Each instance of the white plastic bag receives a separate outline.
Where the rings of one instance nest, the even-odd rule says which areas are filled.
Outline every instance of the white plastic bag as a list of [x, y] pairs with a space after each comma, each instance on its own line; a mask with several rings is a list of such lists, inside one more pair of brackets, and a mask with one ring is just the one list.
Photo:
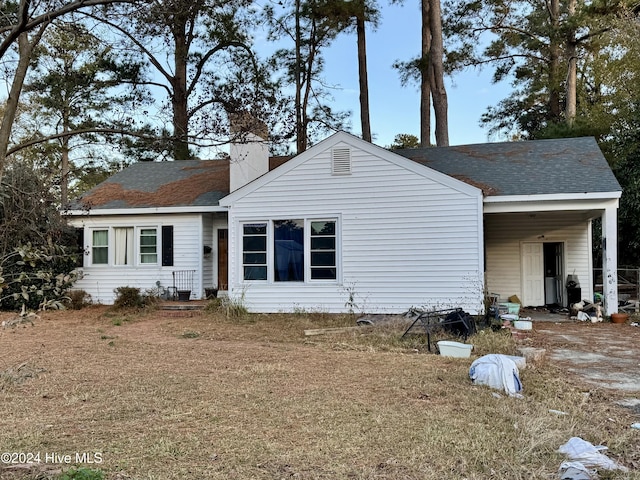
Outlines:
[[607, 450], [607, 447], [601, 445], [595, 446], [589, 442], [577, 437], [571, 437], [569, 441], [560, 447], [558, 451], [566, 455], [572, 460], [579, 462], [587, 467], [592, 467], [610, 470], [614, 470], [618, 469], [624, 471], [628, 469], [599, 452]]
[[471, 379], [474, 384], [485, 385], [495, 389], [504, 390], [508, 395], [520, 397], [522, 386], [519, 376], [519, 371], [516, 364], [509, 356], [500, 354], [489, 354], [475, 360], [471, 365], [469, 373]]

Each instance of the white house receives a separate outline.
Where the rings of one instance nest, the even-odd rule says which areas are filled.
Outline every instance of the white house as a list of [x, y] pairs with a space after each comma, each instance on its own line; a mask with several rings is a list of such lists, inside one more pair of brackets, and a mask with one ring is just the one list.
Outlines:
[[[579, 281], [581, 298], [593, 298], [591, 220], [602, 217], [604, 278], [616, 279], [616, 213], [621, 190], [593, 137], [388, 151], [341, 131], [291, 159], [269, 158], [264, 144], [257, 138], [231, 149], [232, 160], [137, 163], [123, 170], [84, 195], [70, 215], [72, 223], [83, 232], [84, 278], [75, 285], [103, 303], [112, 303], [116, 286], [154, 287], [156, 282], [169, 287], [189, 273], [191, 298], [202, 298], [205, 288], [216, 286], [241, 299], [251, 311], [274, 312], [304, 309], [331, 312], [352, 310], [374, 313], [406, 311], [410, 307], [461, 307], [473, 313], [481, 310], [485, 291], [499, 294], [503, 299], [516, 294], [525, 305], [568, 304], [577, 289], [566, 290], [567, 278]], [[607, 281], [605, 291], [607, 313], [617, 311], [617, 282]]]

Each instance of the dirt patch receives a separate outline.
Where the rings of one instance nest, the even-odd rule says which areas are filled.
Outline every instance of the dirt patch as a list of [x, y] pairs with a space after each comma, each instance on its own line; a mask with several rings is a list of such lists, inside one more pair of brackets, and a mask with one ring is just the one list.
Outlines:
[[[560, 360], [523, 370], [524, 399], [513, 399], [469, 382], [470, 359], [445, 358], [397, 341], [403, 332], [390, 330], [386, 340], [369, 327], [336, 335], [305, 337], [303, 330], [353, 325], [353, 319], [319, 315], [257, 315], [230, 320], [207, 312], [193, 317], [169, 317], [153, 312], [143, 316], [109, 313], [103, 306], [73, 312], [44, 312], [34, 323], [0, 329], [0, 371], [6, 373], [7, 382], [0, 385], [0, 452], [36, 452], [72, 456], [72, 463], [107, 471], [107, 479], [244, 479], [248, 478], [355, 479], [544, 479], [555, 478], [561, 461], [556, 449], [574, 435], [609, 447], [609, 455], [633, 470], [631, 474], [610, 473], [609, 479], [639, 479], [636, 471], [640, 466], [640, 438], [629, 426], [638, 414], [613, 402], [621, 397], [618, 391], [589, 386], [574, 372], [567, 379]], [[569, 339], [534, 330], [530, 340], [553, 349], [575, 344], [572, 332]], [[0, 478], [41, 479], [32, 472], [20, 477], [0, 469]], [[45, 466], [52, 471], [72, 466], [59, 462]], [[87, 464], [98, 452], [101, 464]]]

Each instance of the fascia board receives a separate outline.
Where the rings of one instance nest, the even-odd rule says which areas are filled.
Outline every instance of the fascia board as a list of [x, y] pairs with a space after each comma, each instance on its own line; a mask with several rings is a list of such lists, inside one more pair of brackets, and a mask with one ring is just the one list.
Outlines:
[[580, 198], [564, 199], [541, 199], [542, 196], [537, 196], [536, 200], [503, 201], [499, 202], [487, 202], [487, 198], [484, 199], [484, 204], [483, 209], [485, 214], [490, 213], [512, 213], [523, 212], [546, 211], [569, 211], [592, 210], [601, 210], [610, 207], [618, 208], [619, 199], [614, 197], [602, 198], [588, 198], [584, 196]]
[[103, 209], [73, 210], [60, 211], [63, 216], [96, 216], [119, 215], [139, 215], [162, 214], [174, 214], [199, 213], [228, 212], [228, 209], [220, 206], [186, 206], [182, 207], [162, 207], [126, 208]]
[[498, 195], [485, 197], [484, 203], [503, 203], [526, 202], [557, 201], [586, 200], [601, 200], [620, 199], [622, 192], [620, 191], [613, 192], [596, 192], [574, 193], [551, 194], [529, 195], [508, 195], [502, 196]]

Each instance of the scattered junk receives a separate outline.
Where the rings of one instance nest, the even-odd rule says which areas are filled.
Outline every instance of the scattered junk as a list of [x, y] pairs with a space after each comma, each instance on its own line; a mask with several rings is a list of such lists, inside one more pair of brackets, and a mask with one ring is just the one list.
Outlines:
[[431, 351], [431, 335], [437, 331], [443, 330], [454, 337], [460, 338], [466, 341], [468, 337], [477, 332], [475, 320], [471, 315], [460, 308], [448, 309], [424, 311], [413, 309], [409, 313], [416, 315], [416, 317], [403, 334], [402, 339], [406, 336], [416, 327], [421, 327], [427, 335], [427, 345], [428, 351]]
[[598, 478], [597, 473], [597, 469], [629, 471], [626, 467], [611, 459], [602, 453], [607, 450], [607, 447], [601, 445], [595, 446], [589, 442], [577, 437], [573, 437], [559, 448], [558, 452], [566, 455], [570, 459], [561, 464], [558, 478], [561, 480], [590, 480]]
[[457, 358], [469, 358], [474, 345], [451, 341], [438, 341], [437, 345], [441, 356], [445, 356]]
[[489, 319], [496, 329], [506, 327], [512, 326], [518, 330], [532, 330], [532, 323], [530, 317], [521, 317], [521, 302], [517, 295], [513, 295], [508, 298], [508, 302], [501, 302], [498, 294], [492, 293], [489, 298], [491, 303], [488, 312]]
[[590, 321], [593, 323], [602, 322], [603, 318], [602, 307], [600, 301], [590, 302], [586, 300], [581, 300], [571, 305], [571, 309], [572, 319], [583, 321]]
[[[518, 366], [513, 357], [501, 354], [488, 354], [477, 359], [470, 365], [469, 375], [473, 384], [480, 385], [485, 385], [495, 389], [502, 390], [510, 396], [522, 398], [520, 393], [523, 389], [519, 376], [519, 371]], [[524, 358], [518, 361], [524, 361]]]
[[519, 330], [532, 330], [532, 321], [523, 319], [518, 319], [513, 322], [514, 329], [515, 328]]
[[558, 474], [558, 478], [561, 480], [595, 480], [597, 477], [597, 471], [593, 469], [589, 469], [579, 462], [570, 462], [566, 461], [561, 464]]

